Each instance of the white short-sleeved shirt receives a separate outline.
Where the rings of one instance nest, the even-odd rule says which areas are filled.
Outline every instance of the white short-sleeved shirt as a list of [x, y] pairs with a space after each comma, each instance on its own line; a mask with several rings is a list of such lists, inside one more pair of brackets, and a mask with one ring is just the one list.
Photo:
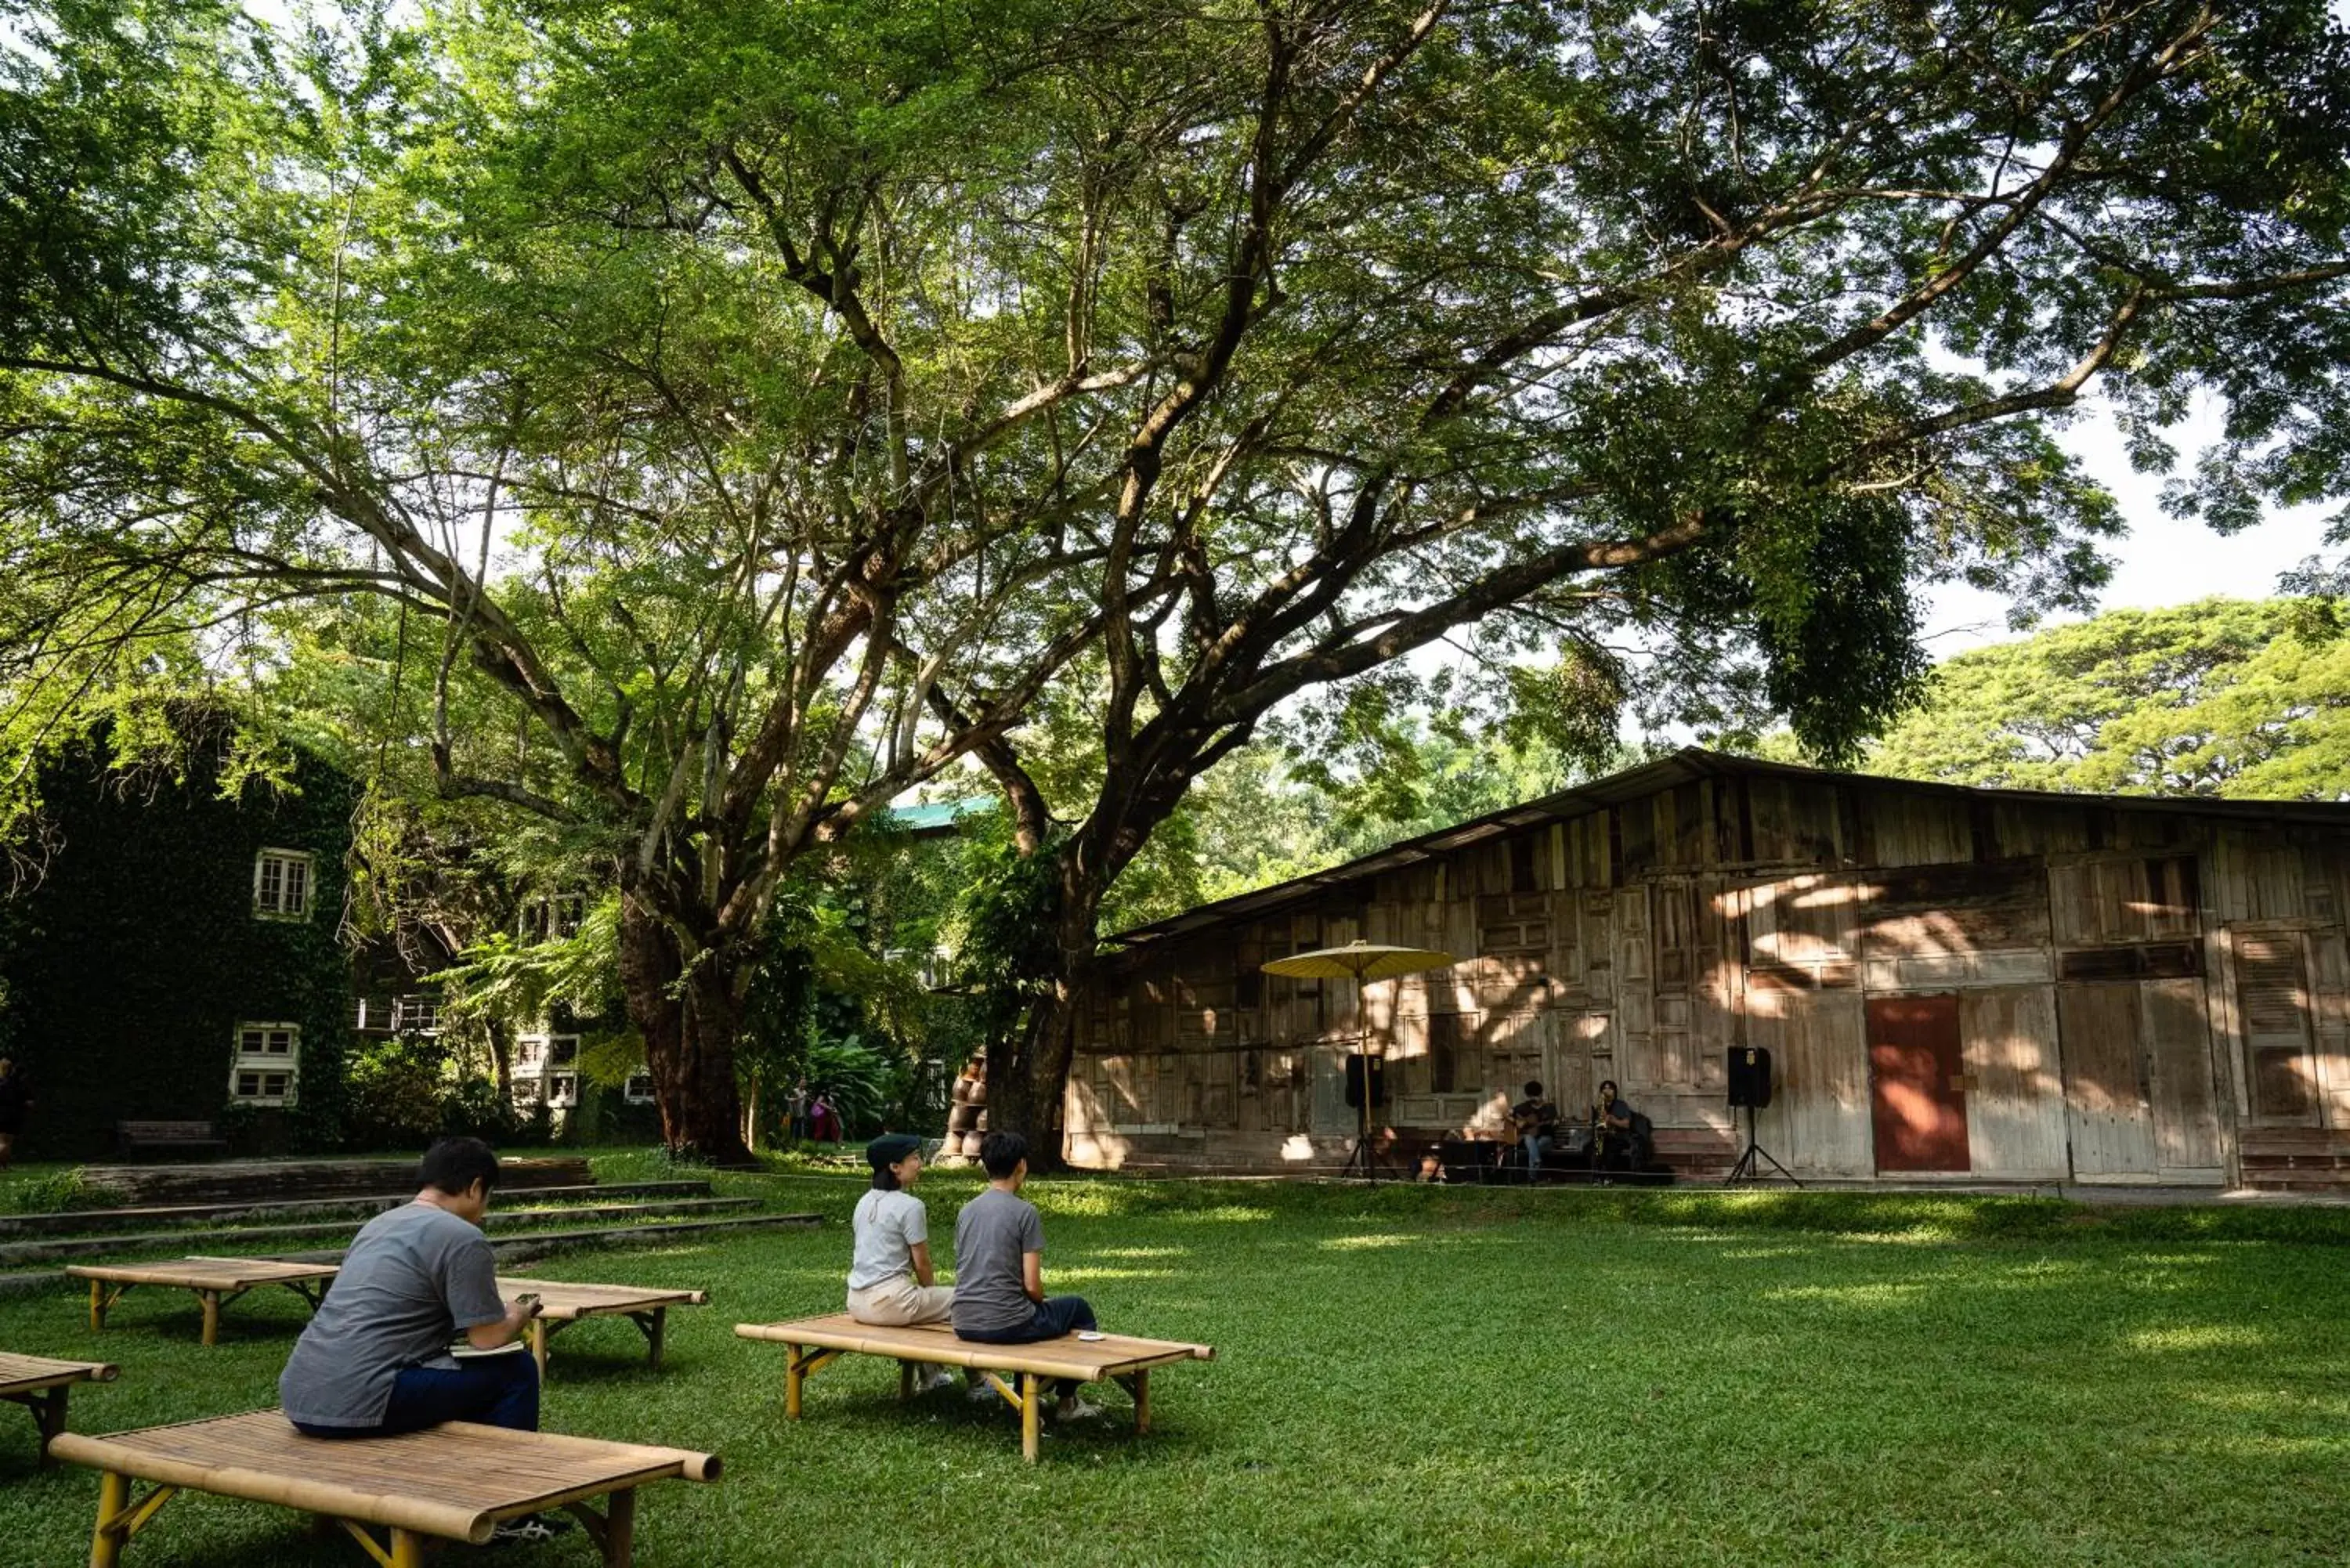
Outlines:
[[853, 1215], [854, 1252], [847, 1285], [850, 1290], [865, 1290], [913, 1272], [911, 1247], [928, 1242], [926, 1208], [920, 1200], [901, 1190], [871, 1189], [859, 1199]]

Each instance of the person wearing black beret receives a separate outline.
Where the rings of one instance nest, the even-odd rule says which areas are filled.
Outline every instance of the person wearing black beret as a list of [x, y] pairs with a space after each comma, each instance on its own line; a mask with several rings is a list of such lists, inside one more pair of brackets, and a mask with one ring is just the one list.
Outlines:
[[[901, 1326], [946, 1321], [951, 1314], [953, 1290], [937, 1285], [928, 1243], [926, 1206], [908, 1189], [918, 1184], [923, 1167], [921, 1139], [899, 1133], [874, 1139], [866, 1153], [872, 1171], [871, 1189], [859, 1199], [853, 1215], [853, 1259], [847, 1282], [847, 1311], [858, 1322], [884, 1326]], [[919, 1386], [921, 1392], [949, 1386], [953, 1380], [945, 1367], [931, 1366]]]

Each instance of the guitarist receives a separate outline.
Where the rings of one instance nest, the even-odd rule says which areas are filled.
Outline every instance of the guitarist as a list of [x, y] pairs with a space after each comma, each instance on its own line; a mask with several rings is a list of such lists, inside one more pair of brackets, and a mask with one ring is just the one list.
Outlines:
[[1526, 1181], [1531, 1184], [1537, 1180], [1544, 1160], [1555, 1137], [1559, 1115], [1556, 1106], [1546, 1098], [1541, 1082], [1529, 1080], [1523, 1087], [1526, 1098], [1512, 1108], [1512, 1119], [1523, 1153]]

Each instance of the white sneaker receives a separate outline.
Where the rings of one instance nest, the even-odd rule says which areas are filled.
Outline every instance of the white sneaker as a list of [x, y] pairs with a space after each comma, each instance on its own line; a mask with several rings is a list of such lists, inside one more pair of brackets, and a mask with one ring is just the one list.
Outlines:
[[976, 1404], [993, 1404], [999, 1396], [993, 1386], [983, 1381], [972, 1386], [966, 1395], [968, 1400]]
[[933, 1370], [928, 1376], [919, 1379], [915, 1392], [919, 1395], [925, 1395], [945, 1389], [953, 1386], [956, 1380], [952, 1374], [942, 1368]]
[[1099, 1407], [1086, 1403], [1081, 1399], [1073, 1397], [1057, 1402], [1054, 1411], [1055, 1421], [1087, 1420], [1097, 1417], [1103, 1413]]

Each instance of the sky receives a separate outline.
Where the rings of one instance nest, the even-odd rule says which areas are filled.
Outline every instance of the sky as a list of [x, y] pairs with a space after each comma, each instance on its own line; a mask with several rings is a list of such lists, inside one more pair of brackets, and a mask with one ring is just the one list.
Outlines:
[[[2164, 476], [2136, 473], [2125, 456], [2118, 431], [2108, 411], [2095, 406], [2059, 439], [2115, 494], [2128, 528], [2127, 535], [2105, 546], [2116, 569], [2100, 601], [2100, 608], [2149, 608], [2178, 605], [2214, 596], [2255, 598], [2275, 594], [2278, 576], [2313, 555], [2340, 555], [2322, 541], [2331, 506], [2316, 505], [2271, 512], [2260, 526], [2223, 538], [2199, 522], [2169, 518], [2158, 504]], [[1953, 584], [1934, 594], [1926, 620], [1929, 650], [1937, 659], [2018, 636], [2004, 624], [2005, 600]], [[2208, 412], [2170, 433], [2185, 472], [2196, 452], [2218, 432], [2217, 415]]]

